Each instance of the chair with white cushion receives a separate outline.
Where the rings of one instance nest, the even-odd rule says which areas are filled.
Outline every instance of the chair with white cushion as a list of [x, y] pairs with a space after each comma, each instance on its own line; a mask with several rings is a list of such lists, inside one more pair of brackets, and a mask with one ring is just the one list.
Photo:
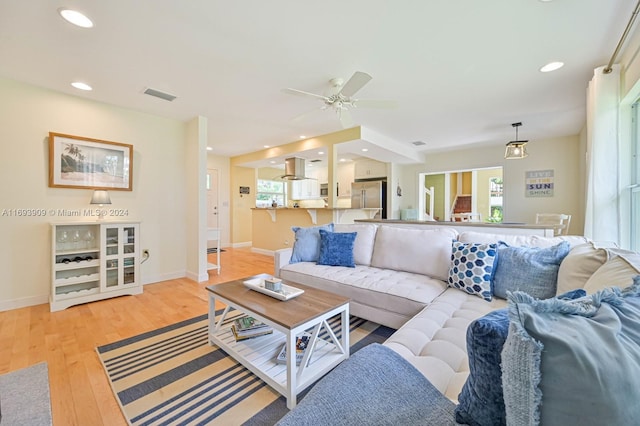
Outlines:
[[571, 218], [571, 215], [566, 214], [548, 213], [536, 213], [536, 224], [547, 225], [552, 225], [554, 229], [554, 236], [564, 235], [568, 235]]

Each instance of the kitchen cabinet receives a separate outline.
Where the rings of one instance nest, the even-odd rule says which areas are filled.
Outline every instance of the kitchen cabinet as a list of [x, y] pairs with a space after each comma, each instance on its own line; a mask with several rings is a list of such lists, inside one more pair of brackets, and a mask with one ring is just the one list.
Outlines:
[[354, 179], [383, 178], [387, 177], [387, 164], [385, 163], [370, 159], [364, 159], [356, 161], [354, 171]]
[[142, 292], [139, 270], [139, 223], [92, 222], [52, 223], [52, 271], [50, 305], [50, 311], [56, 311], [75, 305], [117, 296], [138, 294]]
[[316, 199], [320, 198], [320, 186], [319, 182], [315, 179], [306, 179], [302, 180], [291, 181], [291, 187], [292, 189], [290, 198], [293, 200]]

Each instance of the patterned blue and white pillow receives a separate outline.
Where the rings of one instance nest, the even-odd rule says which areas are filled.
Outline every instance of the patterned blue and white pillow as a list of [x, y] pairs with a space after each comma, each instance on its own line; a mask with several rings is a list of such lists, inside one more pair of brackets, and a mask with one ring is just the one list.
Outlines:
[[482, 298], [488, 301], [492, 301], [492, 292], [491, 285], [494, 269], [494, 265], [497, 255], [497, 244], [462, 243], [454, 240], [452, 247], [451, 263], [448, 278], [448, 284], [450, 286]]

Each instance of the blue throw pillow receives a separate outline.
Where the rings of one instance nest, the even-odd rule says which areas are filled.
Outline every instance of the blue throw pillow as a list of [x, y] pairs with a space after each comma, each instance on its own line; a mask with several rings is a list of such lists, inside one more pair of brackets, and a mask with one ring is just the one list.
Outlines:
[[326, 231], [333, 232], [334, 226], [333, 222], [325, 225], [320, 226], [303, 228], [301, 227], [292, 227], [295, 237], [290, 263], [307, 262], [315, 262], [318, 260], [320, 252], [320, 234], [319, 232], [321, 229]]
[[317, 264], [323, 265], [336, 266], [355, 267], [353, 250], [357, 232], [347, 233], [340, 233], [328, 232], [321, 229], [319, 231], [321, 239], [320, 252]]
[[[508, 335], [509, 325], [508, 312], [506, 308], [494, 311], [472, 322], [467, 329], [467, 334], [466, 338], [469, 363], [469, 375], [458, 397], [459, 405], [455, 408], [456, 422], [475, 426], [494, 426], [506, 425], [506, 418], [502, 382], [501, 353]], [[582, 289], [576, 289], [556, 297], [560, 299], [576, 299], [587, 295], [586, 291]]]
[[640, 418], [640, 387], [638, 383], [640, 372], [640, 276], [636, 276], [632, 285], [622, 291], [618, 287], [608, 288], [576, 301], [536, 300], [521, 291], [509, 296], [510, 331], [502, 353], [502, 377], [507, 420], [508, 424], [547, 425], [637, 425]]
[[555, 246], [547, 248], [529, 247], [511, 247], [503, 242], [499, 242], [498, 253], [499, 257], [495, 269], [492, 286], [494, 296], [507, 299], [507, 292], [521, 291], [539, 299], [546, 299], [556, 295], [558, 270], [562, 261], [570, 251], [570, 245], [567, 241], [563, 242]]
[[451, 263], [449, 271], [448, 280], [449, 286], [480, 297], [488, 301], [492, 299], [491, 283], [497, 251], [497, 244], [487, 244], [465, 243], [454, 241], [452, 245]]

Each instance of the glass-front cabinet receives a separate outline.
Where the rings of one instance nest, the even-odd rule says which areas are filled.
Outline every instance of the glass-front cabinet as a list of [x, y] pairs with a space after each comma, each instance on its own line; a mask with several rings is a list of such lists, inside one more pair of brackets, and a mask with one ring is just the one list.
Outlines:
[[139, 271], [139, 223], [90, 222], [86, 223], [52, 223], [52, 286], [50, 300], [50, 311], [60, 310], [74, 305], [121, 295], [141, 294], [142, 289]]
[[103, 285], [103, 291], [117, 290], [129, 286], [135, 286], [138, 282], [138, 264], [137, 260], [139, 250], [137, 241], [139, 228], [137, 224], [122, 224], [118, 225], [107, 225], [102, 228], [105, 245], [105, 255], [102, 262], [103, 279], [101, 280]]

